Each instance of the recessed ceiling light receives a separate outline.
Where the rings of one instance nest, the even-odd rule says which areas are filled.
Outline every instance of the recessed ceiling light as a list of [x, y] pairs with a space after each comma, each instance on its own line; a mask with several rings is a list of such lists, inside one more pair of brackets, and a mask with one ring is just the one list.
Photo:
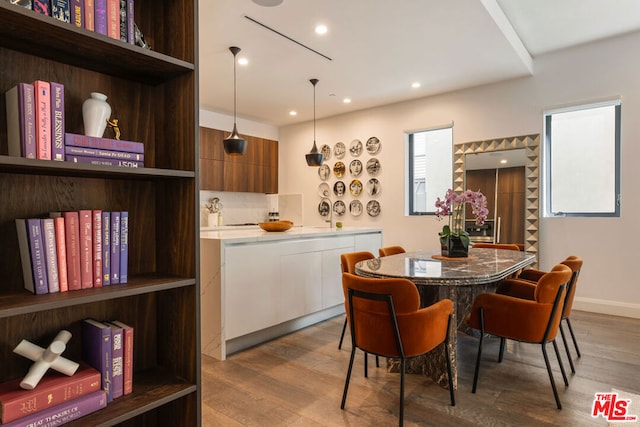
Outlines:
[[248, 60], [246, 57], [240, 57], [238, 60], [238, 64], [241, 65], [247, 65], [249, 61]]
[[413, 83], [412, 83], [411, 87], [415, 89], [421, 87], [421, 84], [419, 82], [415, 82]]
[[297, 112], [292, 110], [292, 111], [289, 112], [289, 115], [292, 116], [297, 116]]
[[351, 99], [349, 98], [344, 98], [343, 100], [343, 104], [344, 103], [346, 104], [351, 103]]
[[283, 1], [284, 0], [253, 0], [254, 3], [260, 6], [268, 7], [272, 7], [280, 5]]
[[327, 33], [328, 29], [326, 26], [327, 25], [320, 24], [315, 27], [315, 32], [320, 35], [323, 35]]
[[504, 164], [503, 165], [507, 163], [507, 159], [503, 159], [499, 161], [501, 162], [500, 163]]

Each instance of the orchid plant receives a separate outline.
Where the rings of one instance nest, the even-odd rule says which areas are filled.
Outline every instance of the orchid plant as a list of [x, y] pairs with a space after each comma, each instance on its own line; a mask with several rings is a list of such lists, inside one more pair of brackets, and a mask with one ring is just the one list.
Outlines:
[[450, 189], [446, 193], [443, 201], [438, 197], [435, 203], [436, 209], [436, 215], [438, 220], [442, 220], [445, 216], [449, 217], [449, 223], [443, 226], [442, 232], [439, 233], [442, 245], [451, 237], [458, 237], [467, 249], [470, 242], [468, 233], [464, 230], [464, 205], [469, 204], [476, 219], [476, 225], [482, 225], [486, 219], [488, 214], [487, 203], [486, 197], [479, 191], [466, 190], [463, 194], [459, 194]]

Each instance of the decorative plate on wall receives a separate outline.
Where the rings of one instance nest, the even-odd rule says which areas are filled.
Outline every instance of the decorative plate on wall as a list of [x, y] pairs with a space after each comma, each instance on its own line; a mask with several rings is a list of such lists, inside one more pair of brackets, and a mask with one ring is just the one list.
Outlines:
[[370, 200], [367, 204], [366, 208], [367, 210], [368, 215], [372, 217], [377, 217], [380, 213], [381, 210], [379, 202], [376, 200]]
[[363, 189], [363, 186], [361, 181], [357, 179], [353, 179], [355, 180], [352, 180], [349, 187], [350, 193], [352, 196], [357, 197], [360, 195]]
[[346, 167], [344, 163], [340, 161], [339, 161], [334, 164], [333, 170], [334, 174], [337, 178], [341, 178], [345, 175], [346, 169]]
[[326, 183], [320, 183], [318, 187], [318, 195], [322, 198], [327, 198], [330, 196], [331, 192], [329, 185]]
[[318, 174], [321, 180], [325, 181], [329, 178], [330, 174], [330, 169], [328, 165], [324, 164], [322, 164], [318, 169]]
[[336, 182], [333, 187], [333, 193], [338, 197], [343, 197], [346, 191], [346, 186], [344, 182], [342, 181], [336, 181]]
[[381, 143], [377, 137], [371, 137], [367, 140], [366, 145], [366, 149], [369, 154], [372, 155], [378, 154], [381, 148]]
[[372, 158], [367, 161], [367, 163], [366, 168], [368, 173], [371, 175], [376, 175], [380, 172], [381, 166], [380, 162], [376, 158]]
[[331, 208], [331, 203], [329, 199], [322, 199], [319, 204], [318, 207], [318, 211], [321, 216], [325, 217], [329, 215]]
[[362, 142], [358, 139], [354, 139], [351, 143], [349, 149], [350, 153], [353, 157], [357, 157], [361, 155], [363, 148]]
[[363, 206], [361, 202], [358, 200], [352, 200], [350, 203], [349, 208], [350, 214], [353, 216], [359, 216], [361, 215], [363, 210]]
[[346, 207], [345, 203], [341, 200], [339, 200], [333, 203], [333, 209], [334, 213], [338, 216], [343, 216], [346, 212]]
[[381, 193], [381, 186], [379, 181], [375, 178], [372, 178], [368, 180], [367, 185], [367, 193], [372, 196], [375, 196]]
[[326, 144], [325, 144], [321, 146], [319, 151], [323, 154], [323, 157], [324, 161], [329, 160], [331, 157], [331, 151], [332, 151], [330, 146]]
[[334, 155], [337, 159], [341, 159], [345, 156], [346, 152], [346, 147], [344, 143], [342, 142], [337, 142], [334, 147]]
[[362, 162], [357, 159], [355, 159], [350, 162], [349, 167], [350, 174], [354, 177], [357, 177], [361, 175], [363, 168]]

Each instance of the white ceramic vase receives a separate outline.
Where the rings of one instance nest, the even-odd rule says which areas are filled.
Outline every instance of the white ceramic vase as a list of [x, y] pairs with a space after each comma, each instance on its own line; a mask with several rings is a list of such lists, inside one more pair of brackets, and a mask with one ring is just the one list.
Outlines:
[[101, 93], [92, 92], [91, 97], [85, 100], [82, 107], [85, 136], [103, 137], [107, 125], [107, 121], [110, 117], [111, 113], [111, 106], [106, 102], [107, 96]]

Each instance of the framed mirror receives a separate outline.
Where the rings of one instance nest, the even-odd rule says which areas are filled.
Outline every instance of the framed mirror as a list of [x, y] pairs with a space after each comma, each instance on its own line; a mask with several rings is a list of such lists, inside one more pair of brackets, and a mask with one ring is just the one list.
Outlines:
[[538, 254], [539, 202], [539, 162], [540, 134], [535, 134], [490, 140], [476, 141], [454, 145], [454, 164], [453, 179], [454, 191], [461, 192], [466, 191], [466, 155], [501, 151], [508, 150], [525, 149], [525, 189], [524, 212], [524, 247], [526, 252]]

